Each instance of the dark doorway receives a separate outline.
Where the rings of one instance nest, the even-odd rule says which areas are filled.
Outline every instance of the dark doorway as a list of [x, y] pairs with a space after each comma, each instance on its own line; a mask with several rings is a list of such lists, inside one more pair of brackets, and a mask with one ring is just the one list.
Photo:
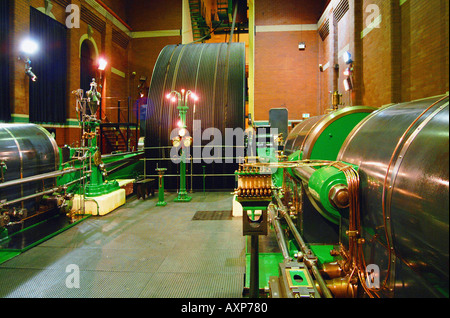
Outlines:
[[90, 91], [90, 84], [92, 81], [92, 79], [96, 77], [96, 71], [95, 62], [93, 56], [93, 49], [90, 45], [87, 40], [82, 42], [81, 49], [80, 72], [80, 88], [85, 92]]

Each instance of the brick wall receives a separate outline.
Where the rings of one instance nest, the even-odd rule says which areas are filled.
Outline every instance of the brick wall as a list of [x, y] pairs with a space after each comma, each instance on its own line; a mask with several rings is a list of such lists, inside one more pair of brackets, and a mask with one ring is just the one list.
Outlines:
[[[259, 32], [258, 30], [268, 30], [259, 27], [274, 27], [290, 25], [316, 25], [323, 10], [323, 2], [302, 0], [303, 1], [260, 0], [255, 3], [255, 23], [257, 31], [255, 37], [255, 94], [254, 119], [258, 121], [267, 121], [269, 117], [269, 110], [273, 108], [286, 107], [289, 113], [289, 119], [301, 119], [303, 113], [318, 114], [319, 88], [320, 75], [318, 66], [319, 62], [319, 42], [316, 30], [265, 32]], [[300, 51], [298, 47], [299, 42], [306, 42], [306, 50]]]
[[[305, 112], [315, 115], [325, 112], [331, 105], [330, 91], [339, 90], [343, 95], [344, 105], [368, 105], [378, 107], [388, 104], [402, 102], [442, 94], [449, 90], [449, 80], [448, 1], [435, 0], [427, 1], [414, 0], [398, 1], [370, 0], [348, 0], [348, 10], [339, 16], [338, 11], [342, 9], [343, 1], [328, 1], [330, 11], [311, 1], [257, 1], [256, 6], [256, 26], [316, 23], [322, 15], [321, 23], [329, 22], [329, 35], [322, 39], [317, 32], [303, 32], [307, 45], [307, 50], [303, 52], [293, 49], [300, 40], [299, 32], [284, 32], [256, 33], [255, 46], [255, 120], [267, 120], [269, 108], [287, 105], [290, 120], [297, 119]], [[354, 61], [354, 86], [352, 91], [346, 93], [342, 82], [345, 78], [343, 72], [347, 66], [342, 58], [342, 53], [347, 50], [352, 53]], [[380, 21], [372, 30], [368, 28], [373, 20]], [[380, 17], [376, 15], [372, 5], [377, 5]], [[318, 71], [318, 63], [325, 67], [323, 72]], [[317, 40], [311, 39], [315, 35]]]
[[180, 30], [180, 36], [159, 36], [155, 37], [151, 36], [140, 38], [134, 38], [132, 41], [132, 46], [129, 53], [129, 65], [130, 73], [136, 72], [136, 75], [130, 79], [132, 88], [131, 93], [132, 96], [137, 96], [137, 85], [139, 85], [139, 78], [143, 76], [147, 77], [147, 87], [150, 83], [154, 66], [161, 51], [166, 45], [178, 44], [182, 42], [181, 34], [182, 22], [182, 0], [168, 0], [166, 1], [133, 1], [129, 3], [128, 12], [132, 12], [129, 16], [129, 20], [134, 32], [156, 31], [167, 30]]
[[397, 41], [401, 50], [401, 99], [405, 101], [412, 100], [444, 93], [449, 90], [449, 1], [432, 0], [428, 1], [408, 0], [400, 7], [401, 23], [401, 37]]
[[[109, 19], [90, 6], [89, 2], [77, 0], [69, 1], [52, 1], [52, 8], [51, 13], [58, 22], [65, 23], [67, 15], [65, 5], [71, 3], [87, 8], [95, 21], [89, 21], [82, 17], [80, 23], [80, 28], [68, 29], [68, 95], [67, 114], [68, 124], [63, 126], [48, 125], [43, 127], [56, 129], [56, 140], [59, 146], [67, 144], [76, 145], [79, 140], [80, 131], [76, 124], [75, 98], [70, 92], [80, 88], [80, 38], [88, 34], [88, 24], [92, 24], [93, 33], [91, 38], [90, 45], [95, 42], [99, 55], [104, 56], [108, 61], [108, 66], [103, 77], [103, 84], [102, 95], [104, 99], [102, 108], [111, 122], [117, 121], [117, 101], [122, 99], [122, 105], [126, 105], [127, 97], [138, 98], [139, 77], [143, 75], [148, 77], [147, 85], [150, 83], [153, 67], [162, 48], [167, 45], [181, 43], [181, 36], [161, 37], [149, 37], [133, 39], [130, 33], [126, 34], [121, 30]], [[128, 25], [132, 26], [130, 31], [141, 31], [172, 30], [181, 29], [181, 0], [157, 1], [137, 1], [105, 0], [98, 2], [106, 6]], [[29, 111], [29, 82], [24, 72], [23, 62], [14, 59], [12, 79], [13, 87], [12, 105], [13, 121], [19, 121], [26, 122]], [[17, 54], [21, 40], [29, 34], [30, 6], [37, 8], [45, 7], [45, 0], [16, 0], [13, 5], [12, 38], [13, 47], [11, 53], [13, 57]], [[119, 32], [125, 42], [118, 40], [112, 33]], [[99, 27], [95, 22], [100, 22], [103, 27]], [[121, 120], [127, 117], [124, 113]]]
[[[344, 94], [344, 104], [380, 106], [391, 103], [408, 101], [444, 93], [449, 90], [449, 40], [448, 1], [438, 0], [423, 1], [417, 0], [393, 1], [375, 0], [348, 0], [349, 10], [336, 21], [333, 12], [341, 1], [277, 0], [258, 0], [256, 4], [255, 23], [257, 28], [292, 25], [318, 25], [319, 18], [329, 23], [329, 35], [322, 39], [317, 30], [301, 31], [255, 32], [255, 120], [268, 120], [269, 109], [277, 107], [288, 107], [290, 120], [300, 119], [303, 113], [320, 114], [330, 107], [330, 92], [337, 89]], [[126, 34], [127, 44], [120, 44], [113, 40], [113, 31], [118, 28], [103, 15], [91, 8], [86, 1], [74, 0], [69, 2], [87, 7], [97, 19], [106, 25], [101, 31], [94, 27], [92, 38], [99, 50], [109, 61], [103, 92], [103, 97], [137, 98], [139, 78], [146, 75], [149, 86], [153, 69], [160, 52], [166, 45], [181, 43], [181, 36], [175, 36], [132, 38]], [[103, 0], [105, 4], [136, 32], [167, 30], [180, 30], [182, 23], [182, 0], [154, 1], [137, 1]], [[16, 120], [27, 116], [29, 87], [28, 80], [25, 75], [23, 62], [15, 59], [21, 39], [29, 33], [29, 7], [45, 7], [45, 0], [15, 0], [12, 10], [12, 44], [11, 53], [14, 61], [11, 81], [13, 86], [12, 111]], [[68, 79], [68, 119], [75, 119], [75, 98], [69, 93], [80, 86], [80, 67], [79, 58], [80, 38], [88, 32], [88, 23], [82, 19], [80, 29], [70, 29], [68, 33], [69, 53], [70, 57]], [[341, 55], [346, 47], [354, 55], [354, 89], [351, 94], [344, 92], [342, 73], [346, 66]], [[57, 141], [59, 145], [72, 144], [79, 139], [79, 128], [57, 127]], [[64, 23], [67, 15], [63, 1], [54, 0], [52, 12], [57, 21]], [[373, 12], [367, 10], [370, 5], [377, 5], [381, 18], [379, 26], [368, 32], [369, 17]], [[118, 102], [110, 98], [105, 101], [105, 107], [114, 107]], [[299, 51], [297, 44], [302, 41], [306, 43], [306, 51]], [[223, 41], [225, 36], [217, 36], [210, 41]], [[319, 72], [319, 64], [327, 66], [323, 72]], [[330, 11], [324, 11], [329, 2], [332, 7]], [[244, 41], [248, 41], [248, 37], [242, 36]], [[111, 67], [120, 72], [112, 72]], [[333, 68], [337, 63], [339, 70]]]

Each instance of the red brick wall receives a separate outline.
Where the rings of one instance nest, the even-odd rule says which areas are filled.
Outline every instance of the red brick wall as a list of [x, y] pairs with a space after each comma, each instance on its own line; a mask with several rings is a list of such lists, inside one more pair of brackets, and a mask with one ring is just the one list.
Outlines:
[[133, 30], [134, 31], [166, 30], [170, 30], [181, 29], [182, 23], [181, 17], [182, 13], [182, 0], [151, 1], [128, 1], [127, 3], [129, 15], [129, 23]]
[[256, 0], [255, 15], [255, 19], [256, 25], [275, 25], [298, 24], [315, 24], [319, 19], [323, 11], [324, 5], [324, 1], [317, 0], [313, 1], [309, 0]]
[[100, 0], [109, 8], [120, 18], [126, 23], [129, 24], [128, 13], [129, 4], [127, 3], [131, 1], [115, 0]]
[[[399, 1], [371, 0], [349, 0], [350, 9], [338, 23], [333, 23], [332, 10], [330, 14], [330, 33], [324, 41], [320, 38], [317, 31], [267, 32], [257, 32], [255, 38], [255, 120], [267, 120], [270, 108], [285, 106], [289, 111], [289, 120], [299, 119], [303, 113], [320, 114], [330, 107], [330, 92], [338, 88], [343, 94], [346, 105], [350, 103], [349, 95], [343, 91], [342, 73], [346, 66], [338, 54], [347, 44], [355, 57], [354, 70], [354, 90], [352, 94], [352, 104], [380, 106], [394, 102], [401, 102], [441, 94], [449, 90], [449, 40], [449, 2], [441, 0], [407, 0], [400, 6]], [[112, 23], [95, 11], [91, 12], [107, 24], [103, 34], [95, 29], [93, 37], [101, 54], [105, 54], [109, 62], [103, 95], [107, 97], [137, 97], [137, 88], [140, 76], [147, 76], [149, 84], [157, 57], [164, 46], [181, 43], [181, 36], [130, 39], [128, 46], [123, 48], [112, 41]], [[105, 4], [136, 31], [175, 30], [181, 29], [182, 0], [145, 1], [102, 0]], [[294, 0], [257, 0], [256, 5], [255, 25], [262, 26], [296, 24], [316, 24], [324, 11], [326, 1]], [[25, 76], [23, 62], [15, 59], [21, 39], [29, 33], [29, 6], [45, 7], [45, 0], [16, 0], [13, 5], [12, 34], [12, 52], [14, 63], [11, 81], [13, 86], [12, 114], [28, 114], [28, 80]], [[75, 98], [69, 93], [80, 86], [79, 40], [82, 35], [87, 33], [87, 22], [81, 21], [81, 29], [71, 29], [68, 33], [70, 63], [68, 77], [69, 89], [68, 118], [75, 118]], [[378, 5], [382, 17], [380, 26], [361, 39], [361, 33], [367, 26], [369, 12], [364, 12], [370, 3]], [[71, 144], [79, 138], [79, 128], [58, 128], [57, 139], [59, 145]], [[64, 7], [53, 1], [52, 12], [60, 23], [64, 23], [67, 15]], [[125, 73], [125, 78], [112, 73], [111, 66]], [[306, 51], [298, 51], [299, 41], [306, 42]], [[320, 72], [318, 64], [330, 65], [324, 72]], [[89, 6], [82, 0], [71, 0], [75, 4]], [[118, 102], [108, 99], [107, 106], [116, 106]], [[339, 64], [339, 72], [334, 71], [333, 64]]]
[[[120, 98], [122, 105], [126, 105], [127, 97], [137, 98], [137, 86], [141, 75], [147, 76], [149, 85], [156, 60], [164, 45], [181, 43], [181, 36], [137, 39], [128, 38], [129, 42], [125, 48], [112, 40], [112, 30], [117, 27], [110, 21], [95, 10], [91, 8], [91, 12], [99, 19], [106, 23], [106, 28], [101, 32], [94, 27], [93, 38], [97, 45], [100, 54], [108, 60], [108, 66], [105, 72], [102, 93], [104, 100], [104, 107], [110, 121], [117, 121], [117, 102]], [[105, 0], [101, 1], [126, 23], [132, 26], [132, 31], [144, 31], [181, 29], [181, 0], [157, 1], [137, 1]], [[69, 51], [68, 72], [68, 90], [67, 119], [76, 119], [75, 104], [75, 98], [70, 92], [80, 88], [80, 65], [79, 52], [81, 36], [87, 33], [88, 25], [85, 21], [80, 20], [80, 28], [73, 28], [68, 31], [68, 47]], [[13, 8], [13, 43], [12, 54], [16, 56], [21, 39], [29, 33], [30, 7], [45, 7], [45, 0], [15, 0]], [[28, 79], [23, 71], [23, 62], [15, 60], [12, 77], [13, 89], [13, 97], [12, 114], [29, 115], [29, 88]], [[79, 127], [68, 126], [56, 128], [57, 142], [60, 147], [66, 144], [75, 144], [79, 139]], [[65, 7], [52, 0], [53, 6], [51, 12], [60, 23], [65, 23], [67, 15]], [[83, 5], [90, 8], [86, 2], [79, 0], [74, 0], [70, 2], [79, 6]], [[111, 66], [125, 74], [125, 78], [112, 72]], [[136, 76], [131, 75], [136, 71]]]
[[[134, 31], [181, 30], [182, 26], [182, 0], [167, 0], [165, 1], [135, 1], [129, 2], [129, 22]], [[181, 36], [167, 36], [165, 37], [157, 37], [137, 38], [132, 40], [132, 45], [129, 62], [130, 68], [130, 72], [136, 72], [136, 74], [131, 94], [137, 94], [137, 85], [139, 85], [139, 78], [145, 75], [148, 79], [147, 84], [149, 86], [154, 66], [161, 51], [166, 45], [177, 44], [182, 42]]]
[[[278, 32], [256, 33], [255, 56], [255, 120], [268, 120], [270, 108], [287, 107], [290, 119], [302, 119], [302, 113], [308, 113], [317, 114], [316, 108], [318, 99], [318, 79], [319, 73], [318, 64], [318, 39], [315, 31], [297, 32]], [[306, 50], [299, 52], [298, 45], [301, 38], [306, 44]]]
[[[319, 88], [319, 43], [317, 31], [284, 31], [282, 32], [257, 32], [255, 36], [255, 120], [268, 120], [270, 108], [287, 107], [289, 114], [289, 119], [301, 119], [303, 113], [318, 114]], [[303, 1], [260, 0], [255, 3], [255, 26], [306, 24], [316, 24], [323, 11], [323, 1]], [[298, 49], [299, 42], [306, 42], [306, 50], [302, 51]]]
[[[398, 1], [370, 0], [349, 0], [349, 10], [337, 24], [331, 24], [333, 10], [326, 18], [330, 18], [330, 34], [325, 41], [319, 40], [320, 45], [319, 60], [322, 65], [329, 60], [333, 60], [339, 64], [337, 87], [344, 96], [345, 105], [366, 105], [378, 107], [392, 103], [405, 102], [421, 98], [442, 94], [448, 91], [449, 82], [448, 69], [449, 49], [448, 42], [448, 1], [432, 0], [428, 1], [408, 0], [401, 5]], [[343, 73], [346, 66], [341, 56], [337, 56], [337, 52], [341, 51], [347, 44], [354, 58], [354, 88], [351, 101], [349, 93], [344, 91], [343, 82], [344, 78]], [[328, 92], [335, 89], [331, 75], [333, 63], [330, 63], [330, 68], [321, 74], [320, 94], [321, 98], [321, 109], [327, 108], [325, 101], [329, 102]], [[369, 5], [378, 5], [381, 16], [380, 25], [361, 38], [361, 32], [366, 29], [370, 21], [369, 17], [374, 12], [367, 10]]]
[[400, 45], [402, 54], [401, 65], [401, 79], [402, 77], [401, 90], [402, 100], [407, 101], [444, 93], [449, 90], [449, 1], [432, 0], [428, 1], [409, 0], [400, 7], [401, 15], [401, 32]]

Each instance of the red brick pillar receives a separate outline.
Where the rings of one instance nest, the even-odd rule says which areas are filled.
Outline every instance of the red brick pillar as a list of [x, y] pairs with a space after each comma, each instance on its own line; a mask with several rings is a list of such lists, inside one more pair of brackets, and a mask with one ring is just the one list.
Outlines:
[[29, 115], [29, 79], [25, 73], [25, 61], [18, 59], [20, 52], [20, 45], [23, 39], [29, 36], [30, 30], [30, 1], [24, 0], [17, 0], [12, 2], [13, 4], [13, 24], [12, 28], [13, 34], [12, 49], [11, 49], [13, 61], [13, 71], [11, 80], [12, 82], [12, 114]]

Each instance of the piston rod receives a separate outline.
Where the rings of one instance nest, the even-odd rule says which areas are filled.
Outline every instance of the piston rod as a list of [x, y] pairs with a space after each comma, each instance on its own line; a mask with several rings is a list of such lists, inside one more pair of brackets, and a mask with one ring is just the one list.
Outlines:
[[[284, 217], [292, 233], [300, 248], [305, 256], [312, 255], [312, 251], [308, 247], [295, 226], [295, 225], [287, 212], [286, 208], [282, 202], [278, 194], [275, 194], [274, 198], [276, 198], [280, 214]], [[333, 297], [318, 269], [314, 262], [305, 262], [310, 267], [313, 274], [319, 286], [321, 291], [326, 298], [333, 298]]]
[[282, 231], [280, 222], [278, 218], [277, 217], [272, 205], [269, 205], [268, 209], [270, 218], [272, 223], [274, 227], [277, 238], [278, 244], [280, 248], [283, 255], [284, 259], [291, 260], [291, 258], [288, 251], [286, 240], [284, 236]]
[[1, 189], [26, 183], [30, 182], [43, 180], [52, 178], [75, 172], [81, 170], [81, 168], [73, 168], [68, 170], [58, 171], [53, 172], [37, 175], [28, 177], [14, 180], [3, 183], [0, 183], [0, 189]]

